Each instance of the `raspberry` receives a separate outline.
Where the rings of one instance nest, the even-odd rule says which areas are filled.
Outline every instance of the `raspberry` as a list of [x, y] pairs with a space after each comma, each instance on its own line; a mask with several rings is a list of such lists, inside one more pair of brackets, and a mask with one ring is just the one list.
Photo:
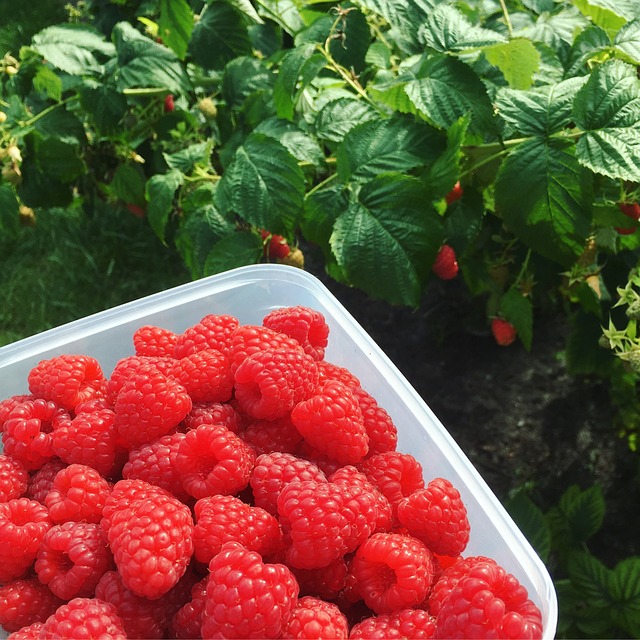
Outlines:
[[255, 418], [273, 420], [287, 415], [297, 403], [309, 397], [316, 389], [318, 382], [318, 374], [315, 361], [298, 346], [296, 349], [284, 350], [268, 349], [248, 356], [238, 367], [235, 372], [235, 396], [240, 406], [246, 413]]
[[458, 181], [446, 196], [445, 199], [447, 205], [450, 205], [461, 198], [464, 192], [460, 182]]
[[40, 636], [40, 631], [44, 626], [44, 622], [35, 622], [30, 625], [24, 627], [18, 631], [12, 633], [8, 636], [8, 640], [39, 640]]
[[133, 342], [135, 354], [139, 356], [164, 357], [173, 357], [178, 337], [173, 331], [152, 325], [145, 325], [136, 330], [133, 335]]
[[172, 94], [168, 94], [164, 99], [163, 108], [164, 108], [164, 112], [169, 113], [174, 111], [175, 109], [175, 102], [174, 97]]
[[504, 319], [496, 317], [491, 320], [491, 330], [495, 340], [499, 346], [508, 346], [515, 342], [517, 335], [517, 331], [511, 323]]
[[365, 429], [368, 437], [368, 456], [389, 451], [395, 451], [397, 446], [397, 428], [388, 412], [379, 405], [373, 396], [360, 387], [351, 389], [360, 407], [363, 417]]
[[47, 619], [40, 631], [40, 638], [109, 638], [109, 640], [126, 640], [123, 624], [113, 605], [94, 598], [84, 598], [78, 597], [59, 607], [56, 612]]
[[273, 259], [284, 259], [292, 252], [286, 239], [281, 235], [273, 234], [268, 231], [263, 229], [261, 232], [261, 236], [263, 240], [263, 253], [265, 257]]
[[100, 525], [86, 522], [66, 522], [55, 526], [47, 531], [37, 553], [35, 564], [35, 570], [40, 581], [48, 586], [52, 593], [65, 601], [77, 597], [90, 597], [94, 595], [95, 587], [104, 573], [113, 568], [113, 560]]
[[317, 362], [317, 366], [319, 374], [319, 382], [321, 383], [328, 379], [337, 380], [341, 382], [351, 389], [361, 387], [361, 383], [357, 377], [347, 369], [338, 365], [322, 360]]
[[198, 582], [192, 587], [190, 600], [181, 607], [171, 620], [170, 629], [172, 636], [178, 639], [190, 640], [194, 638], [201, 638], [202, 615], [204, 610], [208, 576]]
[[402, 500], [398, 506], [397, 513], [399, 522], [413, 535], [423, 541], [432, 552], [442, 555], [454, 556], [459, 554], [465, 549], [469, 539], [470, 527], [465, 506], [458, 491], [448, 480], [441, 478], [435, 478], [423, 489], [419, 489]]
[[301, 442], [302, 436], [292, 423], [288, 415], [274, 420], [257, 420], [251, 423], [241, 435], [242, 439], [253, 448], [257, 455], [274, 452], [282, 452], [293, 453], [296, 449], [297, 445]]
[[213, 402], [195, 403], [194, 401], [192, 409], [183, 421], [182, 425], [185, 430], [193, 429], [202, 424], [223, 424], [231, 431], [237, 434], [244, 430], [243, 422], [240, 415], [231, 403], [217, 403]]
[[374, 495], [357, 487], [347, 487], [337, 484], [325, 482], [304, 481], [289, 483], [280, 493], [277, 502], [280, 521], [286, 541], [291, 541], [286, 553], [287, 563], [295, 568], [312, 569], [326, 566], [342, 556], [355, 550], [371, 533], [375, 526], [377, 512]]
[[15, 407], [24, 402], [30, 400], [36, 400], [35, 396], [31, 394], [18, 394], [20, 395], [15, 395], [0, 401], [0, 431], [2, 431], [5, 422], [8, 416]]
[[283, 631], [281, 638], [302, 639], [313, 640], [319, 638], [345, 639], [349, 638], [349, 631], [347, 619], [336, 604], [330, 603], [312, 596], [300, 597]]
[[285, 565], [264, 563], [259, 553], [247, 550], [238, 542], [228, 542], [209, 564], [209, 576], [202, 619], [202, 638], [222, 637], [227, 638], [276, 638], [280, 637], [298, 601], [299, 588], [294, 576]]
[[227, 356], [215, 349], [204, 349], [177, 360], [170, 374], [186, 389], [193, 402], [227, 402], [232, 395], [234, 381]]
[[442, 600], [439, 612], [436, 617], [436, 629], [434, 637], [439, 638], [467, 637], [480, 638], [509, 638], [532, 639], [542, 637], [542, 619], [540, 610], [528, 599], [527, 592], [517, 579], [494, 562], [479, 561], [471, 563], [467, 572], [460, 576], [455, 584]]
[[191, 497], [183, 487], [181, 478], [176, 467], [176, 459], [179, 446], [185, 436], [182, 432], [164, 436], [148, 444], [142, 446], [129, 452], [128, 460], [122, 470], [122, 478], [127, 479], [138, 479], [160, 487], [171, 493], [185, 503], [190, 501]]
[[26, 401], [16, 406], [9, 414], [4, 424], [4, 430], [2, 436], [2, 442], [4, 446], [4, 452], [20, 461], [28, 471], [36, 470], [55, 457], [52, 439], [52, 431], [57, 422], [67, 416], [64, 410], [53, 402], [42, 399], [37, 399], [32, 401]]
[[175, 359], [170, 357], [152, 356], [141, 356], [135, 355], [124, 357], [118, 361], [107, 383], [106, 398], [111, 408], [115, 403], [120, 389], [139, 368], [153, 365], [160, 371], [166, 375], [170, 373], [175, 363]]
[[456, 277], [458, 273], [459, 267], [454, 249], [450, 246], [446, 244], [439, 249], [432, 267], [433, 273], [439, 278], [443, 280], [450, 280]]
[[30, 478], [27, 490], [27, 497], [40, 503], [45, 504], [46, 496], [49, 492], [53, 484], [55, 477], [59, 471], [69, 465], [58, 458], [54, 458], [53, 460], [45, 464], [37, 471]]
[[277, 500], [280, 493], [285, 486], [291, 482], [298, 481], [302, 482], [308, 480], [318, 482], [327, 482], [325, 474], [314, 464], [288, 453], [275, 451], [271, 453], [259, 455], [251, 472], [250, 483], [255, 504], [273, 515], [277, 515]]
[[303, 569], [291, 568], [300, 586], [300, 593], [304, 595], [310, 595], [321, 598], [325, 600], [336, 600], [346, 585], [347, 575], [347, 565], [343, 557], [340, 557], [330, 563], [326, 566], [315, 569]]
[[292, 306], [276, 309], [268, 313], [263, 319], [263, 326], [284, 334], [296, 340], [308, 355], [315, 360], [322, 360], [324, 356], [324, 351], [328, 343], [329, 328], [323, 315], [319, 312], [304, 306]]
[[191, 409], [192, 401], [184, 387], [159, 371], [152, 365], [141, 367], [124, 384], [119, 392], [114, 406], [115, 418], [115, 427], [121, 440], [130, 448], [137, 447], [169, 433], [182, 421]]
[[6, 502], [12, 499], [18, 498], [25, 494], [27, 490], [29, 475], [23, 464], [18, 460], [10, 456], [6, 455], [0, 453], [0, 502]]
[[361, 410], [357, 400], [351, 391], [342, 382], [330, 380], [324, 383], [312, 397], [297, 404], [291, 412], [291, 420], [306, 441], [315, 449], [342, 464], [354, 464], [361, 461], [368, 451], [368, 438]]
[[0, 539], [2, 543], [0, 547], [0, 583], [8, 582], [24, 575], [34, 562], [41, 543], [46, 533], [53, 524], [45, 506], [38, 502], [25, 498], [16, 498], [0, 504]]
[[262, 326], [248, 325], [242, 325], [237, 328], [231, 336], [229, 351], [229, 355], [231, 360], [231, 368], [234, 373], [240, 364], [250, 355], [267, 350], [300, 350], [302, 349], [297, 341], [283, 334]]
[[122, 580], [117, 571], [113, 570], [104, 573], [95, 588], [95, 597], [113, 605], [122, 621], [127, 639], [136, 638], [143, 639], [162, 638], [166, 619], [163, 599], [151, 600], [136, 595], [124, 585]]
[[106, 379], [97, 360], [89, 356], [68, 354], [41, 361], [28, 373], [29, 390], [37, 397], [52, 401], [68, 410], [73, 410], [77, 404], [99, 396], [103, 395], [106, 389]]
[[77, 464], [71, 464], [57, 473], [54, 479], [50, 490], [45, 498], [45, 504], [49, 510], [50, 517], [56, 523], [72, 521], [78, 522], [82, 521], [96, 523], [100, 522], [103, 508], [111, 489], [109, 483], [93, 468], [85, 465]]
[[353, 626], [349, 635], [350, 640], [362, 640], [378, 638], [382, 640], [390, 638], [409, 638], [417, 640], [424, 640], [432, 638], [435, 632], [435, 619], [427, 612], [421, 609], [410, 609], [400, 609], [389, 614], [384, 614], [367, 618]]
[[399, 609], [414, 607], [424, 601], [431, 585], [434, 569], [432, 554], [422, 542], [412, 536], [390, 533], [375, 533], [357, 549], [351, 568], [357, 584], [358, 591], [367, 606], [377, 613], [381, 614], [390, 613]]
[[49, 615], [53, 614], [63, 601], [53, 594], [48, 587], [44, 585], [35, 577], [31, 577], [12, 581], [0, 587], [0, 624], [6, 631], [13, 632], [36, 622], [44, 622]]
[[255, 455], [251, 447], [243, 442], [239, 437], [222, 425], [210, 425], [204, 424], [186, 433], [178, 448], [175, 464], [185, 489], [190, 495], [198, 499], [217, 494], [231, 495], [240, 491], [248, 485], [250, 475], [255, 459]]
[[[640, 204], [636, 203], [624, 203], [620, 202], [618, 205], [619, 210], [625, 215], [630, 218], [637, 221], [640, 220]], [[633, 227], [625, 228], [616, 227], [617, 232], [622, 235], [628, 235], [634, 233], [638, 227]]]
[[103, 524], [116, 565], [125, 586], [138, 595], [152, 599], [158, 598], [174, 587], [185, 572], [193, 551], [193, 521], [189, 508], [169, 493], [158, 487], [136, 480], [120, 480], [115, 486], [105, 506]]
[[407, 496], [420, 489], [424, 488], [423, 469], [419, 462], [410, 454], [398, 452], [385, 452], [371, 456], [361, 463], [359, 468], [390, 502], [395, 516], [398, 504]]
[[329, 457], [316, 449], [303, 439], [299, 444], [294, 454], [313, 463], [327, 476], [329, 476], [343, 466], [343, 463]]
[[117, 435], [115, 427], [115, 414], [112, 410], [103, 408], [98, 410], [77, 413], [73, 419], [65, 417], [58, 422], [52, 434], [54, 452], [60, 459], [69, 464], [75, 463], [90, 466], [107, 478], [113, 470], [117, 457]]
[[201, 319], [199, 323], [187, 328], [183, 333], [178, 336], [174, 352], [174, 357], [180, 359], [204, 349], [214, 349], [227, 355], [231, 344], [232, 335], [240, 325], [238, 319], [229, 315], [223, 315], [209, 314]]
[[193, 533], [194, 555], [198, 561], [207, 564], [219, 552], [225, 542], [234, 541], [241, 543], [246, 549], [258, 552], [263, 557], [274, 553], [279, 549], [282, 539], [278, 520], [262, 508], [249, 505], [234, 496], [216, 495], [199, 500], [195, 505], [196, 522]]

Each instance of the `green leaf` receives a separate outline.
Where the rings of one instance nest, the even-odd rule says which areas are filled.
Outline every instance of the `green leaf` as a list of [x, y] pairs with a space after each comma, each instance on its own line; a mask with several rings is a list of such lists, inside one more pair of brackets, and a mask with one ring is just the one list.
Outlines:
[[224, 70], [222, 82], [222, 94], [227, 104], [233, 108], [238, 108], [252, 95], [272, 88], [274, 81], [273, 73], [260, 60], [247, 56], [241, 56], [228, 63]]
[[496, 95], [495, 102], [499, 115], [519, 133], [525, 136], [547, 136], [553, 133], [561, 131], [569, 126], [573, 116], [573, 102], [578, 91], [586, 83], [586, 78], [571, 78], [558, 83], [539, 87], [525, 91], [503, 88], [499, 89]]
[[618, 563], [609, 575], [609, 583], [610, 595], [613, 601], [611, 609], [611, 616], [617, 625], [629, 633], [631, 637], [640, 637], [640, 557], [629, 557]]
[[177, 189], [183, 184], [183, 175], [178, 171], [173, 169], [165, 174], [157, 174], [153, 176], [147, 181], [145, 189], [145, 196], [148, 203], [147, 214], [147, 218], [151, 227], [161, 241], [165, 243], [165, 231], [173, 206], [174, 196]]
[[543, 13], [537, 18], [534, 24], [514, 31], [513, 37], [523, 37], [528, 38], [534, 42], [540, 42], [558, 50], [572, 44], [577, 32], [590, 26], [590, 22], [574, 7], [568, 7], [555, 12]]
[[570, 49], [567, 65], [567, 77], [579, 75], [588, 75], [589, 71], [588, 65], [591, 60], [596, 59], [605, 52], [609, 51], [611, 44], [610, 38], [604, 30], [597, 26], [593, 25], [588, 28], [578, 33]]
[[304, 44], [289, 51], [283, 57], [274, 87], [274, 100], [279, 118], [292, 120], [296, 104], [305, 87], [315, 78], [326, 62], [323, 56], [317, 52], [314, 44]]
[[40, 116], [35, 125], [35, 129], [46, 137], [52, 137], [70, 145], [79, 145], [86, 142], [86, 134], [83, 124], [74, 113], [64, 108], [57, 108]]
[[330, 241], [332, 251], [338, 263], [352, 284], [360, 288], [372, 297], [384, 299], [391, 303], [418, 306], [424, 282], [443, 238], [439, 216], [427, 203], [422, 185], [418, 179], [397, 173], [380, 174], [363, 185], [356, 199], [351, 202], [348, 209], [337, 218]]
[[425, 163], [431, 159], [435, 159], [441, 150], [441, 143], [436, 131], [427, 125], [417, 124], [407, 119], [399, 118], [378, 119], [365, 122], [351, 129], [345, 136], [336, 153], [337, 171], [342, 180], [373, 177], [379, 173], [389, 171], [408, 171]]
[[289, 35], [293, 36], [305, 28], [305, 24], [301, 16], [297, 3], [292, 0], [257, 0], [258, 8], [260, 15], [268, 18], [280, 26]]
[[379, 115], [374, 108], [364, 101], [354, 98], [339, 98], [324, 105], [318, 114], [314, 124], [316, 134], [318, 138], [332, 142], [341, 142], [346, 134], [357, 125], [372, 120], [378, 119]]
[[457, 52], [484, 47], [498, 43], [505, 43], [506, 39], [503, 35], [495, 31], [477, 26], [471, 23], [462, 12], [452, 6], [440, 4], [431, 11], [418, 33], [420, 42], [433, 49], [440, 52]]
[[601, 486], [595, 485], [583, 491], [574, 486], [565, 492], [561, 498], [558, 505], [568, 524], [573, 540], [577, 542], [585, 542], [599, 530], [603, 522], [605, 511], [605, 504]]
[[615, 50], [627, 61], [640, 66], [640, 16], [623, 26], [616, 35], [613, 45]]
[[171, 50], [143, 35], [127, 22], [120, 22], [113, 28], [113, 36], [116, 48], [119, 69], [118, 74], [118, 89], [137, 88], [165, 88], [168, 92], [179, 93], [187, 93], [190, 89], [190, 81], [184, 69], [175, 54]]
[[193, 11], [187, 0], [160, 0], [160, 14], [158, 26], [159, 35], [164, 43], [173, 50], [177, 57], [182, 60], [185, 58], [188, 48], [189, 41], [194, 27], [194, 16]]
[[589, 553], [580, 551], [575, 551], [570, 554], [568, 565], [569, 576], [573, 584], [576, 588], [586, 599], [588, 604], [595, 607], [606, 607], [610, 606], [609, 586], [609, 571], [602, 562]]
[[609, 351], [597, 347], [598, 340], [602, 335], [602, 323], [599, 316], [594, 315], [583, 310], [579, 310], [575, 315], [572, 322], [572, 329], [566, 347], [567, 369], [574, 375], [606, 375], [611, 368], [613, 357]]
[[414, 68], [415, 80], [406, 83], [405, 92], [418, 110], [429, 118], [436, 126], [446, 129], [462, 116], [471, 114], [470, 131], [485, 134], [495, 128], [492, 105], [483, 82], [470, 67], [458, 59], [444, 54], [434, 54], [425, 58]]
[[530, 351], [531, 347], [533, 323], [533, 306], [530, 298], [523, 296], [521, 292], [515, 288], [511, 288], [505, 293], [500, 302], [500, 312], [502, 316], [512, 324], [516, 329], [518, 336], [527, 350]]
[[85, 166], [78, 152], [77, 145], [54, 137], [44, 137], [36, 136], [33, 149], [37, 167], [43, 173], [54, 179], [66, 183], [72, 182], [84, 172]]
[[221, 69], [233, 58], [251, 53], [251, 44], [246, 23], [242, 13], [235, 6], [224, 0], [217, 0], [207, 6], [194, 28], [189, 45], [189, 51], [195, 63], [207, 69]]
[[260, 16], [252, 4], [250, 0], [230, 0], [233, 5], [243, 14], [253, 22], [258, 25], [266, 24]]
[[330, 237], [336, 220], [349, 207], [349, 200], [348, 193], [343, 184], [336, 182], [317, 191], [309, 192], [305, 198], [303, 217], [301, 224], [301, 229], [304, 237], [309, 241], [320, 246], [325, 254], [325, 260], [333, 259], [329, 246]]
[[319, 144], [316, 139], [293, 123], [288, 121], [273, 117], [263, 121], [254, 130], [255, 133], [262, 133], [278, 141], [300, 162], [308, 163], [316, 167], [320, 167], [324, 165], [324, 154]]
[[401, 69], [397, 75], [393, 72], [382, 69], [377, 72], [374, 81], [368, 85], [368, 93], [377, 102], [387, 106], [392, 110], [401, 113], [410, 114], [418, 114], [418, 111], [406, 91], [408, 83], [415, 81], [416, 77], [414, 72], [410, 69]]
[[254, 226], [285, 235], [289, 235], [301, 216], [305, 189], [304, 176], [296, 160], [281, 143], [263, 134], [255, 133], [250, 135], [236, 151], [233, 161], [224, 173], [217, 191], [219, 204], [223, 211], [235, 213]]
[[127, 111], [127, 99], [119, 92], [105, 84], [91, 83], [86, 83], [80, 90], [80, 101], [83, 108], [92, 119], [95, 126], [100, 133], [105, 134], [109, 134], [118, 131], [120, 123]]
[[531, 544], [543, 562], [547, 562], [551, 548], [551, 534], [550, 529], [542, 511], [531, 499], [524, 490], [519, 490], [512, 496], [505, 500], [504, 505], [506, 509], [527, 539]]
[[104, 62], [115, 54], [114, 45], [106, 41], [103, 35], [90, 27], [68, 24], [47, 27], [33, 37], [32, 47], [46, 59], [48, 63], [61, 70], [72, 75], [97, 74], [102, 71]]
[[590, 207], [592, 186], [589, 174], [577, 161], [573, 147], [556, 141], [545, 142], [541, 139], [534, 139], [522, 144], [509, 154], [503, 162], [496, 177], [495, 190], [496, 210], [503, 218], [505, 224], [527, 245], [544, 256], [561, 264], [569, 265], [582, 252], [585, 239], [590, 229], [591, 213]]
[[9, 184], [0, 184], [0, 235], [3, 240], [10, 240], [17, 236], [20, 227], [19, 220], [19, 204], [13, 189]]
[[448, 242], [456, 251], [457, 255], [462, 255], [466, 248], [478, 238], [482, 230], [485, 219], [485, 204], [480, 192], [466, 187], [463, 197], [448, 209], [444, 224], [445, 236]]
[[35, 90], [45, 93], [49, 98], [55, 101], [60, 101], [62, 94], [62, 81], [56, 73], [49, 67], [43, 64], [38, 67], [33, 79], [33, 85]]
[[172, 169], [176, 169], [185, 174], [191, 173], [195, 167], [199, 165], [205, 167], [209, 166], [210, 162], [210, 157], [214, 143], [211, 139], [203, 142], [193, 144], [179, 151], [169, 154], [164, 152], [163, 156], [168, 166]]
[[612, 36], [624, 25], [628, 18], [635, 17], [633, 14], [629, 15], [632, 10], [630, 6], [624, 7], [630, 4], [627, 0], [574, 0], [574, 4], [581, 12], [585, 16]]
[[116, 170], [110, 185], [113, 196], [125, 202], [141, 206], [146, 206], [145, 195], [145, 175], [140, 165], [120, 164]]
[[259, 262], [262, 252], [262, 243], [260, 237], [255, 233], [248, 231], [238, 231], [224, 237], [214, 245], [207, 256], [204, 267], [204, 276], [216, 274], [235, 268]]
[[613, 60], [603, 64], [596, 68], [583, 88], [578, 92], [574, 104], [574, 118], [576, 123], [584, 132], [577, 144], [577, 155], [580, 162], [594, 172], [616, 179], [640, 181], [640, 86], [635, 67], [621, 61]]
[[482, 50], [488, 61], [502, 72], [509, 86], [514, 89], [527, 89], [532, 86], [535, 74], [539, 70], [541, 62], [541, 56], [535, 46], [530, 40], [522, 38], [515, 38], [507, 42], [486, 47]]

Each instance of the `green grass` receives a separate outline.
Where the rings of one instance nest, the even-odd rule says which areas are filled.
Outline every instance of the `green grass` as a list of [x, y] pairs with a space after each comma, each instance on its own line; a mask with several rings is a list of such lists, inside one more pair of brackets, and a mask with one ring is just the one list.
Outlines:
[[131, 215], [128, 211], [105, 209], [90, 217], [79, 211], [55, 209], [38, 213], [37, 224], [32, 228], [21, 228], [17, 241], [0, 243], [0, 346], [62, 324], [188, 281], [190, 277], [178, 255], [161, 244], [146, 222]]
[[46, 26], [66, 21], [67, 13], [65, 6], [69, 0], [37, 0], [33, 2], [20, 2], [16, 0], [0, 0], [0, 57], [9, 52], [16, 57], [21, 46], [28, 45], [33, 35]]

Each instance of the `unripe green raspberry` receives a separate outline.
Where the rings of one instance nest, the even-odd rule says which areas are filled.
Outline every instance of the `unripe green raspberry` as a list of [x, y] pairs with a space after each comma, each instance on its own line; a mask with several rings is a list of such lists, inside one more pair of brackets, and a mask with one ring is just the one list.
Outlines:
[[202, 98], [198, 103], [198, 108], [207, 120], [211, 120], [216, 118], [217, 114], [217, 108], [215, 102], [210, 98]]
[[640, 298], [630, 303], [626, 310], [626, 315], [631, 319], [640, 319]]
[[626, 354], [626, 360], [630, 368], [633, 373], [640, 374], [640, 350], [634, 350]]

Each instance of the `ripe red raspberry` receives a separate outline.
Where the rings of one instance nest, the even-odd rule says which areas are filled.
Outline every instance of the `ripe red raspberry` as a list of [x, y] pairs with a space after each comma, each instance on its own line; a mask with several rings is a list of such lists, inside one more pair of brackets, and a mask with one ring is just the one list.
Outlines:
[[337, 600], [339, 595], [345, 587], [348, 573], [347, 564], [343, 556], [328, 564], [327, 566], [314, 569], [300, 569], [291, 567], [300, 587], [300, 595], [309, 595], [327, 600]]
[[467, 571], [461, 574], [445, 595], [440, 600], [440, 607], [436, 617], [436, 625], [435, 638], [471, 637], [476, 638], [505, 638], [536, 639], [542, 637], [542, 618], [540, 610], [529, 598], [526, 590], [515, 577], [494, 562], [479, 559], [469, 562]]
[[[619, 210], [626, 216], [636, 221], [640, 220], [640, 204], [636, 203], [624, 203], [620, 202], [618, 205]], [[636, 232], [637, 227], [633, 227], [625, 228], [616, 227], [617, 232], [622, 235], [628, 235]]]
[[175, 358], [159, 356], [143, 356], [134, 355], [124, 357], [118, 361], [109, 378], [107, 384], [106, 399], [111, 408], [115, 403], [119, 392], [122, 387], [132, 376], [141, 367], [145, 368], [149, 365], [153, 365], [160, 371], [166, 375], [170, 373], [175, 363]]
[[164, 99], [163, 107], [165, 112], [168, 113], [173, 112], [175, 109], [175, 102], [174, 97], [172, 94], [168, 94]]
[[44, 505], [45, 504], [46, 496], [52, 487], [55, 477], [59, 471], [68, 465], [58, 458], [54, 458], [53, 460], [45, 464], [37, 471], [32, 475], [29, 481], [26, 496], [31, 499], [39, 502]]
[[44, 536], [53, 524], [45, 506], [38, 502], [25, 498], [16, 498], [0, 504], [0, 539], [2, 543], [0, 547], [0, 583], [5, 583], [23, 576], [32, 565]]
[[517, 335], [517, 331], [513, 325], [503, 318], [496, 317], [491, 320], [491, 330], [495, 340], [499, 346], [508, 346], [515, 342]]
[[217, 494], [230, 495], [239, 492], [248, 485], [251, 470], [255, 461], [255, 455], [250, 446], [246, 444], [235, 434], [222, 425], [210, 425], [204, 424], [187, 432], [179, 445], [175, 463], [185, 489], [190, 495], [198, 499]]
[[316, 449], [306, 441], [303, 439], [299, 444], [294, 452], [295, 455], [311, 462], [317, 466], [327, 477], [343, 466], [343, 463], [338, 461], [334, 458], [329, 457], [324, 453]]
[[160, 487], [171, 493], [186, 504], [192, 498], [183, 487], [181, 478], [176, 467], [176, 458], [179, 446], [186, 434], [181, 433], [174, 433], [162, 437], [150, 443], [130, 451], [127, 462], [123, 465], [122, 474], [123, 479], [139, 479]]
[[20, 404], [26, 401], [37, 399], [33, 394], [18, 394], [0, 401], [0, 433], [3, 429], [3, 426], [6, 419], [13, 409]]
[[347, 368], [322, 360], [317, 362], [320, 383], [330, 379], [340, 381], [348, 387], [352, 389], [361, 387], [360, 380], [351, 372]]
[[267, 350], [302, 350], [298, 342], [292, 338], [266, 327], [253, 325], [241, 325], [235, 330], [231, 336], [229, 350], [229, 354], [231, 361], [231, 368], [234, 373], [241, 363], [249, 356], [255, 353]]
[[293, 453], [302, 439], [302, 436], [292, 423], [288, 415], [274, 420], [255, 420], [245, 429], [241, 435], [242, 439], [253, 448], [257, 455], [274, 452], [282, 452]]
[[366, 618], [352, 627], [349, 638], [351, 640], [363, 640], [399, 638], [409, 638], [417, 640], [426, 640], [432, 638], [435, 632], [435, 620], [429, 613], [421, 609], [408, 608], [395, 611], [391, 613]]
[[126, 587], [138, 595], [152, 599], [158, 598], [174, 587], [185, 573], [193, 552], [193, 520], [189, 508], [172, 495], [160, 488], [138, 480], [120, 480], [115, 486], [105, 506], [102, 525], [107, 534], [108, 541], [118, 570]]
[[397, 428], [391, 417], [386, 410], [379, 405], [373, 396], [360, 387], [351, 389], [360, 407], [363, 417], [365, 429], [368, 437], [368, 456], [389, 451], [395, 451], [397, 447]]
[[18, 460], [10, 456], [0, 453], [0, 502], [6, 502], [11, 499], [19, 498], [25, 494], [27, 490], [29, 475], [23, 464]]
[[349, 630], [347, 618], [337, 605], [312, 596], [305, 596], [300, 598], [283, 630], [281, 637], [289, 639], [312, 640], [319, 638], [329, 638], [337, 640], [349, 638]]
[[304, 306], [291, 306], [276, 309], [268, 313], [263, 319], [263, 326], [284, 334], [294, 339], [301, 345], [305, 352], [316, 360], [322, 360], [324, 356], [324, 351], [328, 343], [329, 327], [324, 317], [320, 312]]
[[218, 350], [207, 348], [186, 356], [176, 361], [171, 374], [186, 390], [193, 402], [227, 402], [232, 396], [234, 380], [231, 370], [228, 357]]
[[44, 622], [35, 622], [30, 625], [24, 627], [18, 631], [12, 633], [8, 636], [8, 640], [39, 640], [40, 636], [40, 631], [44, 626]]
[[439, 250], [432, 267], [433, 273], [439, 278], [443, 280], [450, 280], [456, 277], [459, 271], [459, 267], [454, 249], [445, 243]]
[[288, 483], [280, 493], [277, 502], [280, 521], [288, 548], [286, 552], [286, 562], [292, 567], [304, 569], [320, 568], [353, 551], [371, 534], [375, 527], [377, 512], [375, 496], [359, 487], [347, 487], [339, 484], [324, 482], [305, 481]]
[[94, 595], [95, 587], [104, 573], [113, 568], [113, 560], [100, 525], [86, 522], [66, 522], [50, 528], [45, 535], [38, 551], [35, 563], [35, 570], [40, 581], [48, 586], [52, 593], [65, 601], [77, 597], [90, 597]]
[[358, 401], [348, 387], [338, 381], [326, 381], [310, 399], [299, 402], [291, 412], [291, 420], [306, 441], [315, 449], [342, 464], [355, 464], [361, 461], [368, 452], [368, 438], [361, 410]]
[[5, 631], [14, 632], [35, 622], [44, 622], [64, 601], [54, 595], [48, 587], [43, 584], [35, 577], [30, 577], [12, 581], [0, 587], [0, 625]]
[[222, 637], [227, 638], [276, 638], [280, 637], [297, 603], [299, 590], [297, 582], [288, 567], [282, 564], [265, 563], [258, 553], [245, 549], [240, 543], [228, 542], [209, 564], [209, 576], [202, 619], [202, 638]]
[[74, 418], [66, 417], [58, 421], [52, 434], [54, 452], [60, 459], [69, 464], [77, 463], [92, 467], [102, 475], [106, 477], [112, 473], [117, 457], [117, 435], [115, 427], [115, 413], [109, 409], [102, 408], [98, 410], [76, 413]]
[[192, 408], [183, 421], [181, 427], [184, 431], [196, 428], [202, 424], [223, 424], [231, 431], [237, 434], [243, 431], [244, 425], [241, 415], [230, 402], [224, 403], [209, 402], [199, 403], [194, 402]]
[[182, 385], [163, 374], [152, 365], [140, 368], [126, 381], [118, 393], [114, 407], [115, 417], [115, 425], [119, 438], [130, 448], [138, 447], [169, 433], [177, 427], [192, 408], [192, 400]]
[[290, 350], [278, 350], [268, 349], [248, 356], [238, 367], [235, 372], [235, 397], [242, 410], [254, 418], [273, 420], [287, 415], [297, 403], [309, 397], [316, 389], [318, 382], [318, 373], [314, 360], [298, 347]]
[[59, 607], [56, 612], [47, 619], [40, 631], [40, 638], [109, 638], [109, 640], [126, 640], [123, 624], [113, 605], [94, 598], [76, 598]]
[[208, 576], [198, 582], [192, 587], [190, 600], [181, 607], [171, 620], [170, 627], [171, 636], [178, 639], [191, 640], [195, 638], [201, 638], [202, 615], [204, 610]]
[[411, 536], [392, 533], [376, 533], [364, 542], [357, 550], [350, 569], [355, 577], [358, 591], [367, 606], [379, 614], [391, 613], [400, 609], [413, 607], [421, 603], [427, 595], [432, 581], [434, 570], [432, 554], [421, 541]]
[[153, 325], [144, 325], [136, 330], [133, 335], [133, 342], [135, 354], [139, 356], [164, 357], [174, 357], [174, 352], [178, 337], [173, 331]]
[[238, 319], [233, 316], [225, 315], [210, 314], [205, 316], [197, 323], [187, 328], [183, 333], [178, 335], [173, 357], [180, 359], [204, 349], [214, 349], [228, 356], [232, 335], [240, 325]]
[[106, 380], [98, 361], [94, 358], [84, 355], [67, 354], [40, 361], [28, 374], [29, 391], [37, 397], [52, 401], [68, 410], [73, 410], [77, 404], [102, 395], [105, 391]]
[[82, 521], [96, 523], [100, 522], [102, 515], [102, 510], [111, 490], [109, 483], [93, 468], [85, 465], [77, 464], [71, 464], [58, 472], [54, 479], [50, 490], [45, 498], [45, 504], [49, 510], [50, 517], [56, 523], [72, 521], [78, 522]]
[[193, 533], [194, 557], [200, 562], [207, 564], [219, 552], [225, 542], [234, 541], [241, 543], [246, 549], [258, 552], [263, 557], [268, 556], [278, 551], [282, 543], [282, 537], [278, 519], [260, 507], [252, 506], [235, 496], [214, 495], [197, 501], [195, 505], [196, 522]]
[[449, 206], [450, 205], [461, 198], [464, 192], [464, 191], [459, 180], [445, 197], [446, 204]]
[[52, 432], [57, 422], [67, 416], [66, 412], [52, 401], [40, 399], [26, 401], [16, 406], [9, 414], [4, 424], [2, 439], [5, 453], [19, 460], [28, 471], [36, 470], [55, 457], [52, 440]]
[[263, 253], [265, 257], [273, 259], [284, 259], [292, 252], [286, 239], [281, 235], [272, 233], [263, 229], [261, 232], [261, 236], [263, 240]]
[[273, 515], [278, 514], [277, 503], [278, 497], [283, 488], [290, 483], [296, 481], [302, 482], [308, 480], [318, 482], [326, 482], [326, 476], [316, 465], [309, 461], [299, 458], [292, 454], [276, 451], [271, 453], [259, 455], [251, 472], [250, 483], [255, 504]]
[[465, 549], [469, 539], [470, 527], [466, 508], [457, 489], [447, 479], [435, 478], [424, 489], [420, 489], [403, 499], [398, 506], [397, 515], [399, 522], [414, 536], [423, 541], [432, 552], [442, 555], [453, 556], [459, 555]]
[[159, 639], [163, 637], [164, 628], [167, 621], [164, 609], [164, 599], [152, 600], [136, 595], [124, 585], [122, 579], [116, 570], [111, 570], [103, 574], [95, 588], [95, 598], [107, 602], [113, 605], [122, 621], [127, 639]]

